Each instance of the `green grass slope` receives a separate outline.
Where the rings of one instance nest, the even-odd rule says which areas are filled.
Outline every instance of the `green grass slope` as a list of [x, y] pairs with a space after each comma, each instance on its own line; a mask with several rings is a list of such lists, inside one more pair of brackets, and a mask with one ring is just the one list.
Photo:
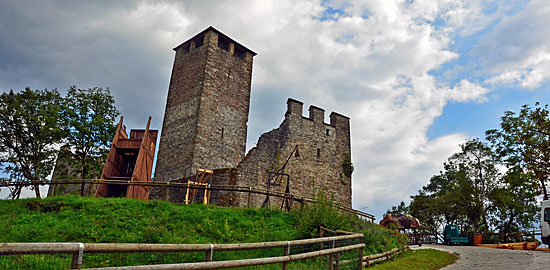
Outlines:
[[[377, 253], [405, 244], [405, 237], [349, 214], [342, 213], [331, 207], [327, 200], [288, 212], [271, 209], [244, 209], [219, 207], [208, 205], [177, 205], [161, 201], [146, 201], [118, 198], [97, 198], [73, 196], [40, 199], [0, 200], [0, 242], [69, 242], [102, 243], [242, 243], [290, 240], [319, 237], [318, 229], [320, 225], [332, 229], [337, 229], [363, 233], [366, 245], [365, 254]], [[179, 254], [139, 253], [141, 254], [85, 254], [85, 267], [94, 267], [182, 262], [194, 262], [204, 260], [204, 254], [197, 253]], [[49, 255], [35, 255], [0, 258], [0, 269], [3, 263], [10, 267], [18, 266], [22, 269], [40, 269], [50, 267], [41, 260], [53, 258]], [[214, 260], [229, 260], [251, 258], [281, 256], [281, 249], [272, 249], [242, 252], [218, 252]], [[326, 266], [325, 258], [293, 263], [297, 269], [315, 269]], [[70, 256], [55, 255], [59, 262], [53, 264], [62, 269], [70, 262]], [[301, 247], [291, 251], [293, 254], [315, 250], [315, 247]], [[341, 254], [342, 258], [356, 258], [356, 251], [348, 254]], [[257, 269], [279, 269], [281, 265], [261, 267]]]
[[69, 196], [42, 199], [6, 200], [0, 202], [0, 242], [76, 242], [151, 243], [221, 243], [271, 241], [293, 239], [298, 236], [295, 226], [288, 226], [297, 222], [293, 214], [267, 209], [237, 209], [200, 205], [192, 205], [182, 206], [160, 201], [146, 201], [112, 198], [96, 198]]
[[272, 209], [246, 209], [218, 207], [209, 205], [177, 205], [161, 201], [144, 201], [120, 198], [96, 198], [73, 196], [40, 199], [0, 200], [0, 242], [80, 242], [97, 243], [101, 242], [124, 243], [229, 243], [289, 240], [318, 237], [319, 224], [328, 228], [364, 233], [367, 254], [381, 252], [404, 244], [406, 239], [402, 236], [387, 230], [369, 222], [365, 222], [352, 215], [340, 213], [325, 201], [290, 213]]

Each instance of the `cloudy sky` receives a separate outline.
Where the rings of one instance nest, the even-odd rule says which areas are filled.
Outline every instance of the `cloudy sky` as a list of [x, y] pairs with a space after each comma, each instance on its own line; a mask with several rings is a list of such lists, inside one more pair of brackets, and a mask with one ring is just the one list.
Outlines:
[[161, 128], [175, 46], [211, 25], [257, 53], [254, 63], [247, 149], [253, 147], [260, 134], [276, 127], [282, 122], [288, 96], [303, 101], [306, 107], [311, 104], [350, 116], [352, 132], [352, 160], [356, 169], [353, 176], [353, 207], [376, 215], [379, 220], [387, 209], [412, 195], [442, 169], [442, 163], [468, 138], [483, 137], [485, 130], [498, 127], [499, 119], [505, 110], [517, 111], [522, 104], [547, 103], [550, 99], [550, 5], [547, 0], [520, 1], [434, 0], [295, 1], [291, 0], [163, 1], [42, 1], [10, 0], [0, 2], [0, 91], [20, 90], [27, 86], [35, 89], [56, 88], [64, 92], [71, 84], [86, 88], [96, 86], [110, 88], [129, 128], [143, 128], [149, 115], [153, 118], [152, 128]]

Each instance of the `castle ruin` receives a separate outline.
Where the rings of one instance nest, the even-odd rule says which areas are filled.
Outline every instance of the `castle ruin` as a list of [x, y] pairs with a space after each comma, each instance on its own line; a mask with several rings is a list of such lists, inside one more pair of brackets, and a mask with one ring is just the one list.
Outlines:
[[[303, 117], [303, 102], [288, 98], [285, 119], [278, 128], [261, 135], [256, 145], [245, 155], [247, 126], [249, 109], [253, 58], [256, 54], [214, 28], [210, 27], [175, 48], [176, 53], [170, 83], [160, 142], [154, 181], [160, 182], [173, 181], [194, 174], [197, 168], [214, 169], [211, 185], [243, 186], [284, 192], [288, 182], [289, 192], [296, 197], [313, 197], [318, 190], [322, 190], [344, 206], [351, 207], [351, 172], [345, 170], [345, 163], [351, 163], [350, 118], [334, 112], [329, 115], [330, 123], [324, 123], [325, 111], [315, 106], [309, 106], [309, 117]], [[262, 206], [266, 201], [266, 195], [253, 195], [250, 199], [247, 194], [212, 190], [210, 203], [227, 206]], [[273, 173], [278, 171], [285, 165], [284, 172], [287, 177], [282, 183], [267, 183], [273, 180]], [[182, 202], [182, 193], [171, 189], [170, 200]], [[162, 199], [163, 192], [152, 190], [151, 198]], [[274, 198], [268, 202], [275, 206], [283, 202]]]

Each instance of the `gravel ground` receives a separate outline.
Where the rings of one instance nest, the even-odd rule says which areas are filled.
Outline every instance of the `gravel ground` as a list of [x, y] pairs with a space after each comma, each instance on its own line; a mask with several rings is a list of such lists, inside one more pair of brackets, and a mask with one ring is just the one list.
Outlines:
[[[429, 245], [425, 244], [420, 249], [429, 248], [436, 249], [459, 254], [460, 258], [453, 264], [441, 269], [449, 270], [462, 269], [499, 269], [497, 270], [508, 269], [518, 270], [525, 269], [550, 269], [550, 252], [540, 251], [509, 250], [468, 246], [456, 246], [434, 245]], [[419, 249], [419, 246], [411, 246], [411, 249]]]

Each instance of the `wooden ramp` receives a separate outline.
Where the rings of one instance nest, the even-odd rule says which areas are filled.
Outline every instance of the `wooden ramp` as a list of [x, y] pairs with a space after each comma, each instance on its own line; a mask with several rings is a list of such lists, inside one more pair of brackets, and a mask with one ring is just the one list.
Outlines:
[[[145, 130], [131, 130], [129, 138], [126, 132], [126, 128], [123, 124], [123, 117], [121, 117], [102, 173], [101, 178], [102, 183], [99, 184], [95, 194], [96, 197], [123, 197], [147, 200], [149, 195], [150, 186], [131, 185], [131, 182], [140, 181], [151, 181], [151, 177], [157, 138], [158, 130], [149, 130], [151, 117], [149, 117]], [[128, 181], [127, 185], [109, 183], [109, 180]]]

